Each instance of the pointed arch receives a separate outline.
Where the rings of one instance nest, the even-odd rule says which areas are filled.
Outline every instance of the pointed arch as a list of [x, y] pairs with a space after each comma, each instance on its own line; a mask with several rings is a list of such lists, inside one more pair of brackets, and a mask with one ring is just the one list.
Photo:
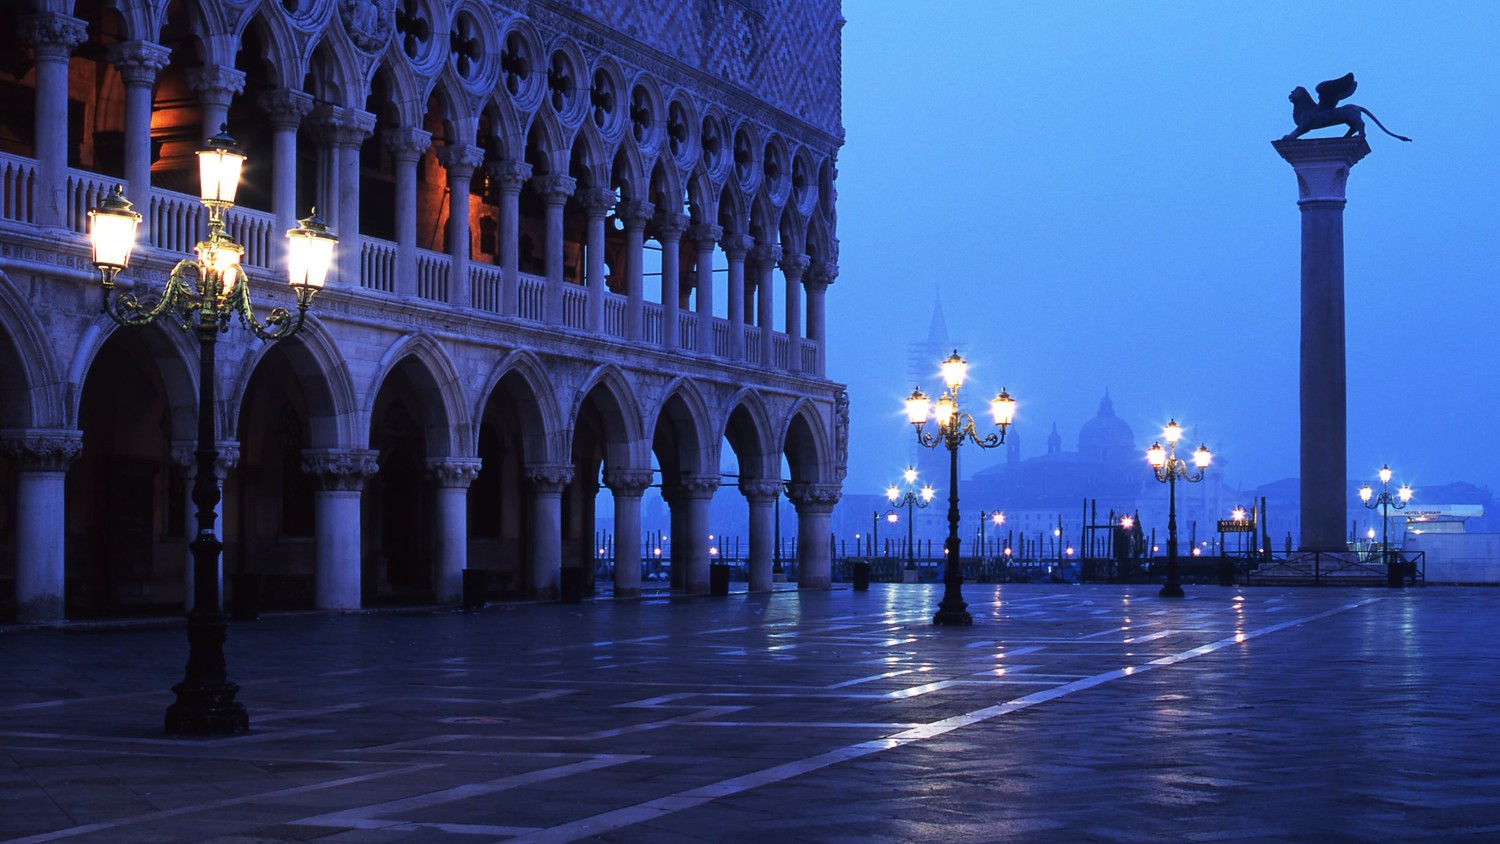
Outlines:
[[536, 465], [561, 463], [565, 452], [560, 447], [563, 433], [566, 429], [551, 380], [542, 361], [530, 350], [516, 350], [497, 362], [484, 381], [470, 417], [471, 435], [477, 443], [478, 431], [487, 406], [500, 390], [516, 403], [516, 411], [521, 420], [523, 449], [526, 463]]
[[32, 428], [62, 426], [69, 415], [65, 412], [57, 361], [48, 341], [39, 329], [43, 324], [27, 300], [15, 286], [7, 274], [0, 270], [0, 344], [10, 355], [0, 352], [0, 407], [0, 428]]
[[578, 419], [586, 403], [600, 402], [594, 406], [602, 414], [608, 431], [614, 432], [606, 439], [606, 468], [638, 468], [649, 464], [645, 447], [647, 439], [640, 411], [640, 402], [631, 383], [619, 367], [611, 363], [596, 367], [584, 381], [576, 395], [575, 402], [569, 413], [568, 445], [570, 450]]
[[717, 473], [720, 440], [711, 435], [719, 424], [715, 419], [701, 391], [695, 383], [685, 378], [678, 378], [671, 382], [663, 393], [664, 399], [655, 407], [655, 414], [648, 421], [647, 429], [653, 431], [653, 447], [657, 444], [662, 424], [669, 425], [672, 430], [681, 472], [692, 475]]
[[380, 389], [396, 368], [409, 359], [417, 363], [417, 371], [425, 375], [414, 385], [423, 399], [421, 407], [428, 456], [432, 457], [473, 455], [473, 445], [469, 427], [457, 422], [465, 417], [466, 402], [463, 395], [462, 382], [449, 354], [434, 338], [425, 334], [407, 334], [391, 346], [379, 362], [369, 383], [360, 409], [366, 419], [372, 416]]
[[802, 399], [788, 416], [781, 438], [781, 452], [785, 455], [790, 471], [790, 481], [794, 483], [827, 484], [836, 482], [832, 462], [832, 450], [826, 428], [816, 406], [810, 400]]
[[719, 439], [728, 441], [739, 462], [741, 480], [780, 480], [780, 454], [773, 444], [773, 427], [769, 412], [762, 397], [753, 389], [743, 388], [729, 402], [729, 412], [724, 421]]
[[[259, 343], [244, 360], [227, 394], [238, 397], [236, 406], [243, 400], [256, 369], [273, 349], [280, 349], [300, 384], [309, 412], [309, 448], [363, 448], [368, 440], [367, 417], [357, 409], [353, 381], [347, 362], [325, 326], [311, 316], [300, 332], [292, 338], [274, 343]], [[232, 421], [240, 419], [240, 408], [232, 407], [228, 417]]]

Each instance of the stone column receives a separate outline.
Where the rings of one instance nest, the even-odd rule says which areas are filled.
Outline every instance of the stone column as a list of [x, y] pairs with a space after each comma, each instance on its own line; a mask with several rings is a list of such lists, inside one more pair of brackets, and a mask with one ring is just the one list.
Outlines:
[[[272, 166], [272, 209], [280, 226], [287, 229], [295, 227], [300, 216], [297, 204], [297, 133], [303, 120], [312, 110], [315, 101], [309, 94], [288, 89], [278, 89], [263, 92], [256, 103], [265, 112], [272, 130], [273, 161]], [[310, 207], [305, 212], [311, 213], [315, 210]]]
[[124, 86], [124, 172], [130, 198], [145, 218], [142, 223], [149, 223], [152, 194], [150, 171], [152, 153], [151, 128], [154, 86], [159, 74], [169, 63], [170, 49], [158, 44], [142, 40], [111, 45], [107, 51], [108, 60], [119, 70]]
[[585, 277], [587, 288], [587, 310], [585, 326], [591, 332], [604, 333], [605, 293], [605, 215], [614, 206], [616, 199], [615, 192], [606, 188], [586, 188], [579, 191], [577, 196], [586, 216], [586, 245], [587, 261]]
[[533, 517], [530, 571], [534, 599], [540, 601], [557, 601], [560, 596], [561, 558], [561, 498], [565, 487], [573, 480], [572, 466], [536, 466], [526, 468], [525, 473], [533, 485], [535, 496]]
[[88, 39], [84, 20], [63, 14], [45, 13], [22, 18], [20, 29], [21, 38], [33, 48], [35, 63], [35, 153], [37, 160], [37, 180], [35, 190], [36, 222], [43, 227], [68, 225], [66, 196], [69, 141], [68, 126], [69, 61], [73, 50]]
[[661, 343], [664, 348], [674, 352], [680, 348], [679, 321], [681, 289], [680, 266], [680, 240], [690, 221], [689, 217], [681, 214], [663, 212], [655, 217], [655, 228], [662, 252], [661, 273], [661, 293], [662, 315]]
[[[184, 607], [189, 613], [194, 608], [196, 564], [190, 541], [197, 531], [197, 506], [193, 499], [193, 489], [197, 473], [196, 443], [192, 441], [179, 441], [172, 444], [170, 459], [183, 470], [186, 535], [184, 581], [185, 592]], [[214, 507], [214, 535], [222, 541], [224, 535], [223, 488], [228, 472], [238, 464], [240, 457], [239, 443], [235, 441], [220, 441], [214, 444], [218, 455], [214, 465], [214, 477], [219, 495]], [[218, 560], [218, 595], [224, 595], [223, 571], [224, 558], [221, 553]]]
[[417, 164], [431, 143], [431, 133], [420, 129], [404, 127], [384, 132], [382, 140], [391, 152], [395, 171], [395, 238], [397, 243], [395, 293], [404, 298], [415, 298], [418, 292], [417, 271]]
[[481, 460], [477, 458], [447, 458], [429, 458], [426, 463], [428, 477], [433, 480], [436, 492], [435, 513], [437, 521], [435, 554], [437, 564], [436, 599], [439, 604], [460, 604], [462, 599], [463, 571], [467, 566], [467, 490], [481, 469]]
[[831, 585], [831, 558], [830, 533], [831, 511], [842, 495], [838, 485], [799, 483], [790, 485], [788, 497], [795, 507], [798, 515], [798, 589], [828, 589]]
[[1346, 364], [1343, 225], [1346, 182], [1350, 168], [1371, 151], [1364, 138], [1324, 138], [1274, 141], [1275, 150], [1293, 167], [1297, 177], [1301, 218], [1301, 355], [1300, 378], [1301, 458], [1301, 551], [1341, 551], [1346, 549], [1347, 463]]
[[827, 288], [838, 276], [838, 264], [830, 262], [821, 262], [812, 265], [804, 277], [803, 282], [807, 298], [806, 333], [808, 342], [815, 348], [817, 362], [815, 374], [822, 377], [826, 371], [826, 318], [825, 301]]
[[[198, 94], [202, 110], [202, 136], [205, 141], [220, 134], [226, 127], [229, 107], [234, 97], [243, 92], [246, 77], [245, 73], [229, 66], [213, 65], [185, 70], [185, 77], [189, 88]], [[234, 127], [227, 127], [232, 138]]]
[[641, 500], [653, 477], [649, 470], [605, 470], [604, 484], [612, 491], [614, 502], [615, 542], [614, 591], [615, 597], [626, 598], [639, 597], [641, 589]]
[[550, 325], [561, 325], [564, 321], [564, 206], [576, 188], [576, 179], [567, 176], [551, 175], [534, 176], [532, 182], [536, 190], [541, 194], [546, 206], [546, 240], [545, 249], [546, 283], [544, 295], [544, 322]]
[[327, 610], [357, 610], [361, 604], [362, 547], [361, 528], [361, 494], [368, 480], [378, 472], [378, 451], [362, 449], [310, 449], [303, 451], [303, 469], [317, 480], [319, 488], [314, 497], [315, 536], [316, 548], [315, 607]]
[[16, 620], [22, 624], [63, 621], [65, 605], [65, 473], [82, 452], [82, 433], [76, 430], [26, 429], [0, 432], [0, 448], [13, 457], [17, 469], [16, 490], [16, 556], [15, 589]]
[[730, 332], [728, 358], [736, 361], [745, 359], [744, 337], [745, 333], [745, 258], [755, 241], [747, 235], [736, 233], [725, 234], [721, 244], [728, 260], [728, 319]]
[[695, 245], [697, 270], [695, 282], [696, 294], [696, 319], [697, 327], [695, 351], [701, 355], [714, 355], [713, 320], [713, 254], [715, 245], [723, 235], [722, 227], [699, 223], [691, 226], [686, 234]]
[[759, 244], [751, 250], [749, 262], [753, 264], [756, 281], [756, 324], [759, 330], [760, 346], [759, 364], [766, 369], [774, 367], [774, 296], [773, 275], [776, 264], [782, 259], [782, 249], [774, 244]]
[[499, 190], [498, 223], [499, 259], [502, 269], [501, 311], [504, 316], [515, 316], [518, 311], [519, 279], [518, 274], [519, 244], [519, 194], [524, 184], [531, 176], [532, 169], [530, 165], [520, 161], [504, 160], [485, 165], [487, 174], [497, 185]]
[[356, 109], [335, 109], [330, 107], [314, 111], [323, 136], [324, 148], [326, 198], [321, 204], [330, 211], [329, 221], [340, 239], [336, 255], [337, 284], [358, 288], [362, 282], [361, 270], [363, 254], [360, 232], [360, 170], [361, 146], [375, 127], [374, 114]]
[[716, 476], [698, 476], [682, 475], [675, 496], [676, 504], [673, 513], [674, 528], [679, 515], [685, 517], [680, 531], [674, 529], [672, 555], [674, 569], [681, 566], [684, 573], [682, 585], [688, 594], [707, 594], [710, 590], [709, 574], [710, 558], [709, 549], [710, 505], [721, 480]]
[[781, 265], [785, 281], [785, 330], [787, 338], [787, 370], [797, 374], [803, 371], [802, 356], [802, 279], [810, 261], [804, 254], [790, 257], [782, 256]]
[[739, 482], [739, 488], [747, 500], [749, 507], [749, 536], [748, 559], [750, 592], [772, 590], [773, 577], [772, 573], [774, 540], [773, 505], [781, 486], [778, 481], [743, 478]]
[[470, 212], [470, 187], [474, 171], [484, 161], [484, 151], [480, 147], [463, 144], [448, 144], [437, 151], [438, 159], [446, 169], [449, 187], [449, 218], [446, 248], [451, 260], [448, 302], [456, 308], [469, 308], [471, 304], [471, 287], [469, 267], [473, 239]]
[[627, 306], [625, 324], [625, 339], [639, 342], [644, 336], [643, 323], [644, 309], [643, 276], [644, 227], [656, 209], [652, 203], [639, 200], [626, 200], [617, 204], [615, 213], [624, 225]]

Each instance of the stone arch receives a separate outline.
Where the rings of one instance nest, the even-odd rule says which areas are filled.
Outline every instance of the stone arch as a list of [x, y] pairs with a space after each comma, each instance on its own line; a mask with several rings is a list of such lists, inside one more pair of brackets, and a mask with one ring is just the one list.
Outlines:
[[791, 412], [783, 429], [781, 451], [785, 454], [791, 474], [790, 483], [819, 485], [834, 483], [831, 446], [822, 420], [815, 405], [804, 399]]
[[[662, 423], [670, 425], [674, 433], [676, 455], [681, 473], [693, 475], [713, 474], [718, 464], [718, 440], [711, 438], [709, 425], [713, 415], [701, 392], [692, 381], [680, 378], [673, 381], [664, 392], [664, 399], [657, 405], [655, 415], [649, 420], [648, 429], [653, 431], [653, 452], [658, 446]], [[662, 463], [665, 477], [666, 463], [661, 453], [656, 455]]]
[[[361, 448], [367, 442], [368, 430], [363, 424], [364, 418], [357, 408], [353, 383], [347, 363], [326, 329], [311, 316], [300, 332], [291, 338], [273, 343], [259, 343], [245, 358], [226, 394], [241, 397], [239, 404], [247, 394], [251, 379], [263, 359], [274, 350], [282, 352], [307, 400], [309, 416], [309, 449]], [[231, 420], [238, 420], [243, 409], [235, 406], [231, 411]]]
[[[160, 324], [147, 328], [127, 329], [114, 323], [107, 315], [100, 314], [87, 327], [77, 346], [68, 370], [66, 421], [77, 427], [85, 382], [101, 351], [113, 335], [121, 331], [141, 334], [166, 384], [169, 404], [173, 407], [172, 420], [173, 436], [185, 440], [194, 438], [196, 430], [197, 381], [195, 365], [198, 355], [194, 340], [174, 326]], [[216, 430], [221, 433], [227, 430], [218, 418]]]
[[611, 146], [622, 141], [628, 124], [628, 101], [629, 91], [625, 75], [614, 57], [606, 55], [600, 57], [593, 66], [589, 79], [589, 125], [593, 126], [605, 143]]
[[413, 374], [418, 382], [413, 385], [420, 393], [423, 436], [430, 457], [469, 455], [473, 453], [468, 427], [458, 423], [464, 416], [463, 410], [466, 405], [463, 395], [462, 382], [449, 355], [435, 339], [425, 334], [409, 334], [394, 343], [380, 360], [370, 381], [362, 411], [368, 417], [373, 416], [378, 393], [396, 369], [412, 361], [418, 364]]
[[542, 109], [534, 113], [526, 134], [525, 161], [533, 166], [533, 175], [565, 175], [568, 171], [569, 158], [571, 147], [567, 140], [567, 133], [548, 110]]
[[269, 14], [263, 9], [255, 9], [254, 14], [246, 20], [245, 29], [257, 28], [268, 53], [263, 57], [268, 65], [270, 77], [276, 87], [294, 90], [301, 90], [307, 71], [304, 52], [298, 42], [298, 38], [288, 25], [285, 16]]
[[477, 399], [473, 416], [475, 429], [471, 434], [478, 443], [478, 429], [488, 404], [504, 384], [511, 397], [520, 400], [523, 405], [519, 414], [522, 425], [523, 452], [527, 463], [536, 465], [560, 462], [562, 458], [561, 442], [566, 428], [545, 365], [530, 350], [519, 350], [511, 353], [497, 363], [486, 379]]
[[56, 360], [48, 340], [39, 329], [42, 323], [28, 301], [17, 289], [7, 274], [0, 270], [0, 428], [64, 427], [70, 415], [65, 410]]
[[748, 207], [744, 201], [744, 196], [735, 183], [729, 182], [719, 191], [717, 224], [723, 228], [725, 235], [734, 233], [749, 234], [751, 221]]
[[607, 440], [605, 452], [606, 468], [639, 468], [649, 464], [644, 447], [646, 440], [643, 423], [639, 410], [640, 405], [630, 381], [618, 367], [612, 364], [606, 364], [593, 370], [579, 388], [569, 419], [568, 447], [571, 447], [578, 419], [586, 404], [592, 401], [599, 402], [598, 409], [604, 416], [608, 429], [619, 433]]
[[784, 259], [789, 259], [806, 254], [806, 239], [807, 235], [806, 226], [795, 206], [788, 205], [782, 209], [778, 229], [778, 236]]
[[581, 128], [574, 136], [569, 155], [569, 175], [577, 179], [579, 188], [608, 185], [611, 159], [609, 150], [593, 127], [591, 122]]
[[622, 142], [617, 146], [611, 164], [609, 185], [619, 190], [622, 199], [648, 200], [649, 192], [646, 164], [639, 151], [633, 144]]
[[521, 160], [525, 154], [525, 137], [520, 116], [505, 97], [491, 97], [476, 114], [476, 143], [484, 148], [487, 162], [495, 162], [510, 160]]
[[770, 480], [780, 482], [780, 455], [774, 444], [773, 434], [774, 428], [764, 401], [758, 393], [749, 389], [742, 389], [729, 403], [730, 410], [724, 421], [721, 439], [728, 441], [738, 460], [741, 479]]

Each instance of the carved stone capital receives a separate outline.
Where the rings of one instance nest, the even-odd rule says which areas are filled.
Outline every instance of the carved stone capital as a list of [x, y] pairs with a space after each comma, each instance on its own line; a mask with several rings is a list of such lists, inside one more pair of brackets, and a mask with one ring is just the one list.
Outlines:
[[575, 191], [577, 186], [577, 180], [571, 177], [559, 175], [544, 174], [532, 177], [531, 182], [535, 190], [544, 197], [548, 204], [562, 205]]
[[687, 238], [698, 244], [700, 248], [710, 248], [722, 238], [724, 234], [723, 228], [717, 225], [702, 223], [696, 223], [689, 226], [685, 234]]
[[572, 466], [553, 465], [526, 466], [525, 475], [539, 494], [548, 495], [560, 495], [564, 487], [573, 480], [574, 471]]
[[615, 216], [621, 220], [627, 230], [635, 229], [636, 230], [643, 229], [645, 225], [651, 218], [655, 211], [655, 204], [646, 201], [633, 199], [617, 202], [615, 209]]
[[82, 431], [63, 429], [20, 429], [0, 431], [0, 449], [14, 458], [20, 472], [64, 472], [82, 453]]
[[373, 132], [376, 124], [375, 114], [359, 109], [321, 106], [314, 109], [309, 116], [313, 125], [318, 129], [320, 137], [324, 142], [335, 146], [354, 147], [360, 146]]
[[774, 266], [782, 257], [782, 249], [778, 245], [770, 243], [757, 243], [747, 252], [746, 263], [757, 268], [764, 269]]
[[719, 243], [730, 261], [744, 261], [747, 254], [755, 244], [755, 240], [750, 236], [736, 232], [724, 234]]
[[780, 481], [748, 478], [741, 478], [738, 483], [738, 488], [750, 504], [770, 504], [781, 491], [782, 487]]
[[243, 92], [247, 74], [235, 68], [219, 65], [187, 69], [185, 76], [189, 88], [198, 94], [200, 99], [205, 103], [228, 107], [234, 97]]
[[482, 461], [478, 458], [447, 458], [429, 458], [426, 462], [427, 475], [438, 487], [467, 489], [477, 476], [482, 466]]
[[484, 165], [486, 175], [498, 184], [502, 193], [518, 193], [523, 185], [532, 176], [532, 166], [522, 161], [510, 160], [491, 161]]
[[779, 262], [785, 276], [794, 281], [800, 280], [810, 265], [810, 259], [804, 255], [787, 256], [783, 255]]
[[465, 183], [471, 179], [474, 172], [484, 161], [484, 152], [482, 148], [474, 145], [450, 143], [438, 148], [435, 153], [439, 161], [445, 168], [449, 180]]
[[589, 219], [601, 219], [615, 205], [617, 198], [615, 192], [606, 188], [590, 187], [577, 191], [575, 198]]
[[664, 242], [678, 242], [690, 224], [691, 218], [680, 213], [658, 212], [653, 219], [653, 225], [657, 238]]
[[86, 21], [68, 15], [56, 13], [44, 13], [23, 18], [19, 29], [22, 39], [33, 48], [38, 59], [66, 60], [74, 49], [87, 40]]
[[811, 263], [803, 277], [804, 284], [810, 287], [816, 287], [825, 288], [836, 280], [839, 270], [837, 263], [829, 261]]
[[604, 473], [604, 485], [609, 488], [616, 497], [640, 497], [653, 481], [653, 473], [649, 470], [614, 470], [606, 469]]
[[304, 472], [314, 476], [323, 491], [361, 491], [368, 480], [379, 471], [378, 451], [363, 449], [307, 449], [302, 452], [303, 458], [302, 467]]
[[403, 127], [382, 132], [381, 140], [398, 163], [414, 164], [431, 145], [432, 136], [430, 132], [412, 127]]
[[257, 104], [267, 115], [270, 125], [275, 129], [296, 129], [310, 112], [314, 106], [314, 99], [306, 93], [289, 89], [276, 89], [263, 92], [257, 99]]
[[830, 512], [840, 499], [842, 494], [841, 487], [837, 485], [800, 482], [788, 485], [787, 496], [799, 512]]
[[128, 86], [149, 86], [154, 84], [159, 73], [168, 65], [170, 58], [170, 49], [162, 45], [145, 41], [134, 41], [109, 45], [107, 49], [107, 58], [120, 72], [123, 82]]
[[675, 495], [685, 498], [710, 498], [716, 492], [721, 483], [721, 477], [714, 475], [681, 475], [675, 487]]
[[1346, 186], [1349, 169], [1371, 151], [1367, 141], [1363, 137], [1351, 138], [1330, 138], [1283, 140], [1273, 141], [1274, 149], [1293, 167], [1297, 177], [1299, 192], [1299, 206], [1314, 203], [1336, 203], [1341, 205], [1346, 202]]

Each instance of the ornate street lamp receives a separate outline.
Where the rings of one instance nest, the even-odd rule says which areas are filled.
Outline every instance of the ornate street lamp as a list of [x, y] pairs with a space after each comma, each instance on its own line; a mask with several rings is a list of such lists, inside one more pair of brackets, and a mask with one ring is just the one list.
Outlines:
[[[918, 473], [915, 468], [908, 466], [902, 475], [907, 487], [903, 492], [897, 485], [888, 486], [886, 495], [891, 504], [898, 507], [904, 505], [907, 509], [907, 524], [908, 528], [906, 566], [907, 570], [914, 570], [913, 535], [914, 517], [913, 508], [926, 508], [934, 498], [936, 491], [929, 485], [923, 485], [919, 493], [914, 487]], [[893, 510], [888, 518], [893, 525], [896, 521]]]
[[1393, 496], [1388, 486], [1392, 476], [1392, 471], [1388, 465], [1383, 465], [1379, 472], [1379, 478], [1382, 485], [1380, 493], [1376, 494], [1368, 484], [1362, 486], [1359, 491], [1359, 496], [1366, 507], [1372, 509], [1377, 507], [1381, 508], [1382, 528], [1381, 537], [1382, 560], [1387, 566], [1388, 585], [1394, 588], [1400, 588], [1404, 585], [1398, 558], [1393, 560], [1388, 540], [1389, 509], [1393, 507], [1398, 510], [1405, 508], [1413, 496], [1413, 490], [1404, 483]]
[[1184, 597], [1179, 578], [1178, 546], [1175, 501], [1175, 485], [1179, 478], [1188, 483], [1201, 482], [1212, 458], [1211, 452], [1202, 444], [1192, 453], [1192, 461], [1196, 471], [1190, 473], [1186, 461], [1176, 457], [1175, 448], [1183, 433], [1183, 429], [1172, 419], [1163, 431], [1163, 437], [1169, 445], [1164, 449], [1160, 442], [1155, 442], [1147, 452], [1147, 458], [1157, 481], [1167, 483], [1169, 488], [1168, 553], [1166, 582], [1158, 594], [1162, 597]]
[[296, 318], [285, 308], [277, 307], [260, 323], [252, 311], [249, 286], [240, 263], [245, 249], [225, 234], [225, 214], [233, 205], [244, 156], [227, 135], [221, 133], [199, 151], [201, 200], [209, 211], [209, 237], [196, 245], [197, 258], [180, 260], [172, 269], [160, 294], [145, 296], [115, 290], [117, 275], [128, 267], [140, 218], [118, 186], [90, 214], [94, 265], [99, 269], [103, 294], [102, 311], [122, 326], [137, 327], [168, 319], [198, 337], [200, 360], [196, 467], [191, 499], [197, 508], [197, 534], [191, 542], [194, 581], [193, 604], [187, 616], [188, 659], [185, 679], [173, 687], [177, 700], [167, 708], [165, 724], [168, 734], [228, 735], [248, 732], [247, 710], [234, 699], [239, 686], [228, 679], [223, 649], [228, 619], [223, 611], [219, 567], [222, 543], [215, 534], [215, 508], [221, 498], [214, 472], [219, 455], [215, 442], [215, 347], [219, 333], [226, 331], [234, 314], [262, 340], [282, 340], [300, 331], [313, 297], [324, 285], [337, 239], [314, 214], [289, 231], [289, 282], [298, 300]]
[[[1014, 417], [1016, 403], [1003, 389], [989, 403], [998, 434], [979, 435], [972, 416], [960, 410], [957, 397], [967, 375], [968, 364], [956, 351], [941, 363], [942, 376], [947, 390], [935, 404], [917, 388], [905, 402], [908, 420], [914, 427], [918, 442], [925, 447], [945, 446], [950, 452], [949, 468], [948, 531], [945, 546], [944, 596], [934, 617], [934, 624], [955, 625], [972, 625], [972, 618], [961, 595], [962, 573], [960, 559], [957, 459], [959, 447], [967, 440], [984, 449], [994, 448], [1004, 443], [1005, 434]], [[938, 430], [935, 435], [927, 432], [924, 427], [929, 418], [936, 422]]]

